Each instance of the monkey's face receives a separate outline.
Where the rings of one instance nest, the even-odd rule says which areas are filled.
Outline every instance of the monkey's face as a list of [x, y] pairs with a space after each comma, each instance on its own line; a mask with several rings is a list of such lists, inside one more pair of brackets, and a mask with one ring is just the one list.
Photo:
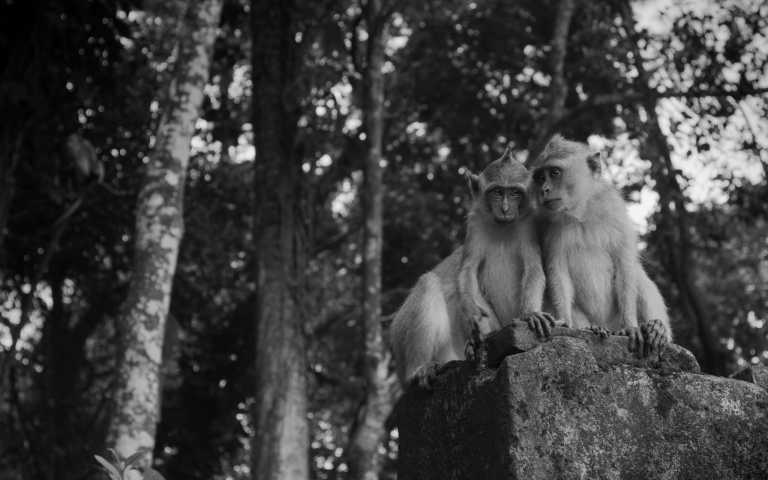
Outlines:
[[530, 185], [530, 173], [523, 164], [511, 158], [508, 150], [502, 157], [492, 162], [478, 175], [467, 173], [466, 175], [473, 201], [473, 213], [485, 219], [492, 220], [497, 224], [508, 224], [513, 222], [529, 212], [528, 190]]
[[537, 197], [538, 205], [547, 212], [559, 212], [565, 209], [565, 200], [568, 195], [564, 187], [563, 176], [564, 168], [560, 165], [555, 165], [549, 164], [537, 168], [534, 172], [533, 177], [534, 187]]
[[533, 179], [534, 190], [539, 208], [546, 214], [573, 213], [579, 210], [586, 196], [584, 191], [591, 180], [587, 168], [578, 168], [582, 162], [570, 162], [565, 159], [554, 159], [546, 162], [534, 170]]
[[501, 224], [513, 222], [519, 217], [526, 203], [526, 194], [525, 189], [518, 185], [507, 185], [491, 184], [485, 191], [484, 196], [486, 207], [495, 222]]
[[556, 135], [547, 145], [542, 153], [534, 162], [533, 173], [533, 196], [539, 210], [546, 215], [553, 216], [565, 214], [579, 219], [583, 217], [587, 204], [601, 172], [601, 164], [600, 155], [590, 151], [587, 145], [569, 141]]

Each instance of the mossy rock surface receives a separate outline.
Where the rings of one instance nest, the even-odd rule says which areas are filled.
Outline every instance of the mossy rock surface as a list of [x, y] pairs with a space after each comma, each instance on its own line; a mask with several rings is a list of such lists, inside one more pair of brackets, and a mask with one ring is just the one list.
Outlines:
[[478, 369], [468, 362], [453, 362], [438, 379], [433, 391], [409, 390], [399, 404], [396, 419], [400, 433], [399, 479], [639, 479], [768, 479], [768, 392], [754, 383], [700, 374], [689, 353], [677, 346], [651, 360], [635, 361], [616, 349], [616, 341], [595, 340], [584, 335], [564, 335], [526, 346], [529, 350], [507, 356], [496, 369]]

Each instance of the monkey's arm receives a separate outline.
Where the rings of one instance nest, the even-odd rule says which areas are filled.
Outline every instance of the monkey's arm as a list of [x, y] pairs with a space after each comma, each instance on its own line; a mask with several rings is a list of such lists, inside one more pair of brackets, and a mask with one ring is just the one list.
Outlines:
[[465, 317], [465, 321], [475, 322], [481, 334], [485, 335], [500, 327], [500, 324], [494, 313], [492, 308], [483, 295], [481, 291], [479, 282], [480, 256], [472, 252], [465, 248], [461, 266], [458, 277], [458, 283], [459, 299], [461, 310], [461, 314]]
[[547, 245], [545, 252], [545, 268], [547, 279], [547, 286], [553, 309], [557, 318], [565, 322], [567, 327], [573, 327], [573, 319], [572, 314], [574, 294], [572, 282], [568, 270], [568, 264], [567, 255], [564, 249], [556, 247], [552, 245]]
[[523, 269], [521, 307], [521, 313], [525, 315], [530, 313], [542, 311], [543, 302], [546, 285], [546, 279], [543, 268], [541, 257], [541, 251], [536, 241], [534, 233], [531, 228], [531, 231], [526, 231], [525, 240], [521, 246], [520, 250], [520, 259]]
[[553, 316], [542, 311], [544, 295], [546, 286], [546, 281], [541, 258], [541, 252], [532, 229], [526, 239], [519, 249], [520, 255], [519, 261], [523, 268], [523, 275], [520, 294], [520, 311], [523, 321], [541, 337], [549, 337], [555, 324]]
[[627, 328], [639, 328], [637, 313], [639, 278], [641, 267], [636, 252], [636, 248], [633, 235], [627, 235], [623, 243], [614, 254], [615, 276], [615, 285], [614, 285], [619, 316], [624, 327]]

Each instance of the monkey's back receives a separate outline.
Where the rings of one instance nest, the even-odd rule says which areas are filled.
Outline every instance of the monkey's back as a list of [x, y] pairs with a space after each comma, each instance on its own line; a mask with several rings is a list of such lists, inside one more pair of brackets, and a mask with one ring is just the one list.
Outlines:
[[391, 340], [399, 375], [402, 381], [407, 381], [418, 368], [430, 362], [442, 363], [453, 360], [464, 359], [464, 346], [469, 336], [469, 327], [459, 320], [457, 277], [461, 264], [461, 247], [438, 264], [435, 268], [421, 276], [396, 314], [391, 325]]

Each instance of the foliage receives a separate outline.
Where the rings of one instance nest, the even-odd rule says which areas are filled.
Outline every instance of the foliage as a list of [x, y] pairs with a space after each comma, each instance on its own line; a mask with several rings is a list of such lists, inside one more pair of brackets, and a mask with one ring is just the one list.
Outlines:
[[[0, 9], [0, 85], [0, 337], [0, 432], [0, 469], [12, 478], [85, 478], [94, 472], [90, 452], [103, 451], [105, 399], [113, 369], [115, 321], [130, 276], [135, 199], [145, 157], [154, 139], [160, 88], [165, 78], [171, 25], [157, 25], [136, 2], [126, 0], [61, 2], [9, 0]], [[764, 96], [739, 94], [766, 88], [768, 13], [760, 1], [726, 2], [700, 9], [672, 7], [639, 32], [641, 53], [651, 74], [651, 92], [635, 91], [634, 49], [619, 18], [619, 2], [582, 2], [571, 27], [566, 58], [567, 112], [557, 129], [568, 135], [606, 148], [609, 172], [647, 225], [642, 256], [669, 303], [678, 340], [701, 355], [698, 327], [678, 309], [678, 290], [666, 267], [657, 191], [642, 144], [647, 125], [642, 101], [654, 96], [687, 208], [697, 284], [713, 317], [711, 331], [728, 354], [726, 370], [767, 359], [768, 284], [767, 104]], [[502, 2], [453, 0], [445, 2], [395, 2], [391, 20], [392, 41], [387, 49], [384, 196], [383, 309], [385, 316], [394, 312], [414, 282], [462, 242], [467, 192], [462, 172], [479, 169], [510, 142], [521, 160], [549, 106], [548, 52], [557, 0]], [[253, 384], [255, 260], [254, 156], [250, 82], [249, 1], [226, 1], [203, 113], [196, 130], [185, 198], [185, 234], [181, 248], [164, 351], [162, 419], [158, 431], [155, 466], [169, 478], [247, 478]], [[302, 303], [307, 347], [313, 478], [345, 478], [344, 447], [363, 395], [361, 310], [362, 210], [359, 199], [364, 140], [359, 96], [365, 32], [358, 1], [326, 0], [319, 2], [286, 2], [295, 8], [298, 79], [287, 101], [296, 117], [296, 143], [290, 146], [302, 163], [300, 196], [308, 266], [305, 283], [294, 287]], [[103, 182], [79, 177], [61, 149], [68, 134], [77, 133], [95, 145], [106, 171]], [[115, 458], [108, 462], [121, 476], [130, 462]], [[707, 89], [717, 96], [694, 95], [691, 91]], [[635, 13], [650, 13], [641, 1]]]
[[148, 451], [138, 451], [125, 459], [121, 459], [119, 455], [114, 450], [110, 449], [109, 451], [112, 458], [111, 462], [100, 455], [94, 455], [95, 458], [111, 480], [138, 480], [138, 478], [145, 480], [164, 480], [164, 477], [158, 472], [150, 467], [146, 468], [140, 473], [138, 469], [142, 458], [147, 455]]

